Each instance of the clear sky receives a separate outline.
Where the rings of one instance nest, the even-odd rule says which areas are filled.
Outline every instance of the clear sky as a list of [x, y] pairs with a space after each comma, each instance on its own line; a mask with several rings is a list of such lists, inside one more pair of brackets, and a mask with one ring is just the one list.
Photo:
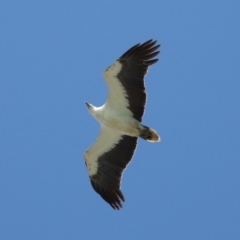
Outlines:
[[[59, 240], [125, 239], [204, 240], [239, 239], [240, 233], [240, 32], [240, 1], [158, 1], [97, 1], [90, 1], [0, 1], [0, 239]], [[143, 123], [156, 129], [163, 139], [160, 143], [151, 144], [140, 139], [134, 158], [124, 173], [122, 188], [126, 201], [121, 211], [115, 211], [96, 194], [90, 184], [83, 158], [84, 151], [97, 139], [100, 125], [89, 115], [84, 101], [100, 106], [106, 101], [107, 89], [101, 73], [125, 51], [136, 43], [141, 43], [151, 38], [156, 39], [162, 45], [158, 63], [151, 67], [146, 79], [148, 101]]]

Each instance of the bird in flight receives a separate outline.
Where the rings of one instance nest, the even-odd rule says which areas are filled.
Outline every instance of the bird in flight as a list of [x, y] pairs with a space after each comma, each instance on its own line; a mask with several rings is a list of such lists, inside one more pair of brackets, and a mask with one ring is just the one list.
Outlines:
[[147, 73], [148, 67], [156, 63], [159, 59], [154, 59], [159, 53], [157, 41], [149, 40], [142, 44], [137, 44], [128, 50], [109, 67], [104, 71], [104, 75], [108, 88], [108, 98], [105, 104], [100, 107], [96, 107], [86, 102], [89, 113], [100, 123], [101, 129], [100, 134], [95, 143], [85, 152], [84, 157], [91, 184], [94, 189], [106, 202], [110, 204], [113, 209], [120, 209], [125, 199], [123, 194], [120, 188], [122, 175], [124, 170], [131, 160], [137, 145], [137, 139], [139, 137], [150, 142], [156, 142], [160, 141], [160, 137], [154, 129], [141, 124], [142, 118], [146, 103], [146, 95], [144, 83], [144, 77]]

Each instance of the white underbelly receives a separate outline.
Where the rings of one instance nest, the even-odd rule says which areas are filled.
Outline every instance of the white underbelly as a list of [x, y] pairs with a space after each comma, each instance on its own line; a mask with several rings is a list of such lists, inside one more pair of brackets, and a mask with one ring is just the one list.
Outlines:
[[108, 117], [107, 119], [103, 119], [102, 124], [106, 125], [108, 127], [118, 131], [122, 133], [123, 134], [131, 136], [139, 136], [139, 132], [138, 127], [139, 124], [138, 121], [133, 118], [122, 116], [124, 117], [117, 117], [119, 118]]

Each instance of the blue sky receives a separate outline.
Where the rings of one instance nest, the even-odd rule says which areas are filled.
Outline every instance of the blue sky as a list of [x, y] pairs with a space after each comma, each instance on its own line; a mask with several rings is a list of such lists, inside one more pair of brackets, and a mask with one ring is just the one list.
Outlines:
[[[240, 231], [240, 110], [240, 59], [240, 28], [239, 1], [104, 1], [0, 1], [0, 8], [0, 193], [0, 239], [104, 239], [144, 239], [185, 240], [239, 239]], [[90, 184], [82, 154], [95, 140], [99, 132], [99, 125], [89, 114], [83, 102], [87, 101], [95, 105], [103, 105], [107, 96], [107, 89], [101, 73], [125, 51], [136, 43], [141, 43], [152, 38], [161, 43], [160, 61], [151, 67], [146, 79], [148, 101], [143, 123], [156, 129], [162, 137], [162, 143], [153, 144], [140, 140], [133, 160], [124, 173], [122, 188], [126, 201], [121, 211], [115, 211], [96, 194]]]

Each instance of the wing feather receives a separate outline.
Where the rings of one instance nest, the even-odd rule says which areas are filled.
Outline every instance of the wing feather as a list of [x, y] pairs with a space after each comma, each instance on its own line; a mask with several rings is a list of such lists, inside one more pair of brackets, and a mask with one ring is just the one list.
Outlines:
[[129, 111], [126, 113], [130, 114], [136, 119], [141, 122], [146, 102], [146, 95], [144, 83], [144, 76], [146, 75], [148, 67], [158, 61], [158, 59], [152, 59], [160, 53], [156, 50], [161, 46], [157, 45], [157, 41], [150, 40], [142, 44], [137, 44], [124, 53], [119, 59], [104, 72], [104, 76], [108, 85], [109, 93], [108, 99], [106, 105], [108, 107], [121, 110], [122, 111], [127, 108]]
[[119, 209], [123, 206], [121, 202], [125, 200], [123, 194], [120, 189], [122, 174], [124, 170], [128, 164], [131, 160], [137, 145], [137, 138], [124, 135], [120, 135], [118, 132], [104, 126], [102, 126], [100, 135], [95, 143], [86, 151], [85, 156], [85, 161], [88, 168], [91, 184], [95, 191], [107, 202], [115, 209]]

